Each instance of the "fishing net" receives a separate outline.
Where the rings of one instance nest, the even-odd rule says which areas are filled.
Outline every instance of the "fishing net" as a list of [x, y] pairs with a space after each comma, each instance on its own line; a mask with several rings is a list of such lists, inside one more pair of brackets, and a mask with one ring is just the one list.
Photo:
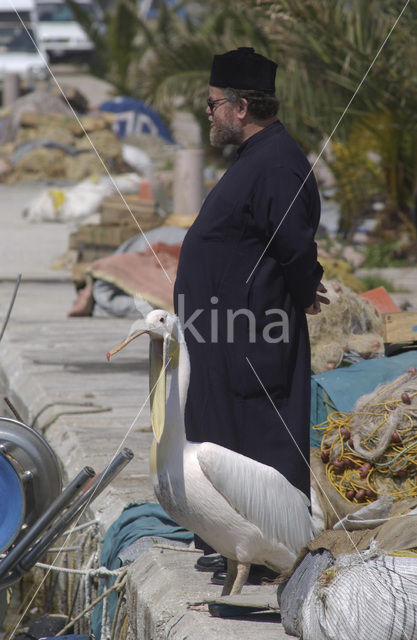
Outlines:
[[373, 356], [378, 353], [383, 353], [382, 320], [377, 310], [366, 300], [362, 298], [348, 287], [335, 281], [324, 281], [327, 291], [327, 296], [330, 301], [330, 305], [322, 305], [321, 314], [307, 316], [311, 347], [311, 360], [314, 373], [319, 373], [339, 366], [346, 352], [353, 349], [360, 356], [365, 358]]
[[395, 500], [417, 497], [417, 368], [411, 367], [406, 373], [387, 385], [380, 385], [370, 394], [362, 396], [357, 402], [353, 411], [348, 413], [331, 413], [326, 422], [314, 428], [322, 434], [319, 456], [325, 466], [326, 478], [343, 498], [353, 504], [365, 504], [375, 500], [378, 496], [389, 495]]

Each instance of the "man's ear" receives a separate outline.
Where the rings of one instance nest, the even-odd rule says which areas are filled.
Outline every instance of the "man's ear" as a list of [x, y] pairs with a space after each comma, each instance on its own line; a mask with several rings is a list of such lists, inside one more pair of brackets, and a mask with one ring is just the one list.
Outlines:
[[237, 114], [238, 118], [242, 120], [248, 115], [248, 101], [244, 98], [240, 98], [237, 107], [238, 105]]

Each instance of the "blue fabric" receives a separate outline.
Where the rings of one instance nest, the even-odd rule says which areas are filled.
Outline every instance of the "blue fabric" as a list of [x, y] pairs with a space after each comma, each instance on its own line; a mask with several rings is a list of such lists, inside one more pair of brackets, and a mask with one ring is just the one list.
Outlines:
[[120, 96], [100, 104], [100, 110], [116, 114], [116, 121], [113, 126], [116, 133], [120, 138], [137, 134], [149, 134], [158, 135], [170, 144], [175, 144], [168, 129], [164, 123], [160, 114], [149, 105], [141, 100], [129, 97]]
[[[127, 506], [116, 521], [110, 526], [104, 538], [100, 561], [100, 565], [112, 569], [120, 568], [121, 562], [118, 557], [119, 553], [141, 537], [148, 536], [161, 536], [168, 539], [190, 542], [193, 540], [193, 534], [175, 523], [166, 513], [159, 504], [149, 503], [138, 504], [134, 503]], [[96, 640], [100, 640], [101, 636], [102, 602], [94, 608], [92, 624], [92, 631], [95, 636]], [[108, 604], [109, 616], [112, 621], [116, 609], [118, 596], [114, 591], [109, 597]], [[112, 578], [105, 587], [105, 581], [101, 579], [100, 593], [116, 581]]]
[[[395, 356], [361, 361], [346, 368], [338, 368], [312, 377], [311, 392], [311, 427], [326, 421], [330, 405], [334, 405], [336, 410], [345, 413], [353, 409], [356, 402], [360, 396], [370, 393], [379, 385], [388, 383], [403, 374], [411, 367], [417, 367], [417, 350], [412, 350]], [[311, 429], [310, 434], [310, 440], [311, 446], [320, 446], [320, 438], [317, 433]]]
[[25, 507], [23, 486], [17, 471], [10, 461], [0, 452], [0, 553], [9, 548], [19, 532], [24, 518], [24, 513]]

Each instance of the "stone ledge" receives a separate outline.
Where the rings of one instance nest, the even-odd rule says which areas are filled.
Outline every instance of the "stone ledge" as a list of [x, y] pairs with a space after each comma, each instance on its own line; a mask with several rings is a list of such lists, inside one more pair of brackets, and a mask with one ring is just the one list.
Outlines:
[[[201, 604], [209, 599], [220, 597], [222, 587], [210, 584], [211, 573], [199, 572], [193, 568], [198, 556], [198, 552], [182, 552], [152, 548], [145, 552], [132, 564], [128, 574], [127, 595], [127, 606], [130, 622], [129, 640], [143, 639], [150, 640], [222, 640], [231, 639], [282, 640], [290, 637], [285, 632], [277, 614], [269, 613], [237, 618], [219, 618], [211, 616], [207, 607]], [[252, 586], [247, 584], [242, 591], [247, 594], [263, 592], [275, 599], [277, 585]]]

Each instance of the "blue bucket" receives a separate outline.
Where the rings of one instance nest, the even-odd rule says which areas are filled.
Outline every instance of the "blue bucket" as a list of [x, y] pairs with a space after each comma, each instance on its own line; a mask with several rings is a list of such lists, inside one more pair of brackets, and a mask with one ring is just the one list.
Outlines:
[[19, 475], [12, 462], [4, 455], [0, 452], [0, 553], [9, 548], [19, 533], [23, 522], [25, 509], [25, 502], [23, 485]]

